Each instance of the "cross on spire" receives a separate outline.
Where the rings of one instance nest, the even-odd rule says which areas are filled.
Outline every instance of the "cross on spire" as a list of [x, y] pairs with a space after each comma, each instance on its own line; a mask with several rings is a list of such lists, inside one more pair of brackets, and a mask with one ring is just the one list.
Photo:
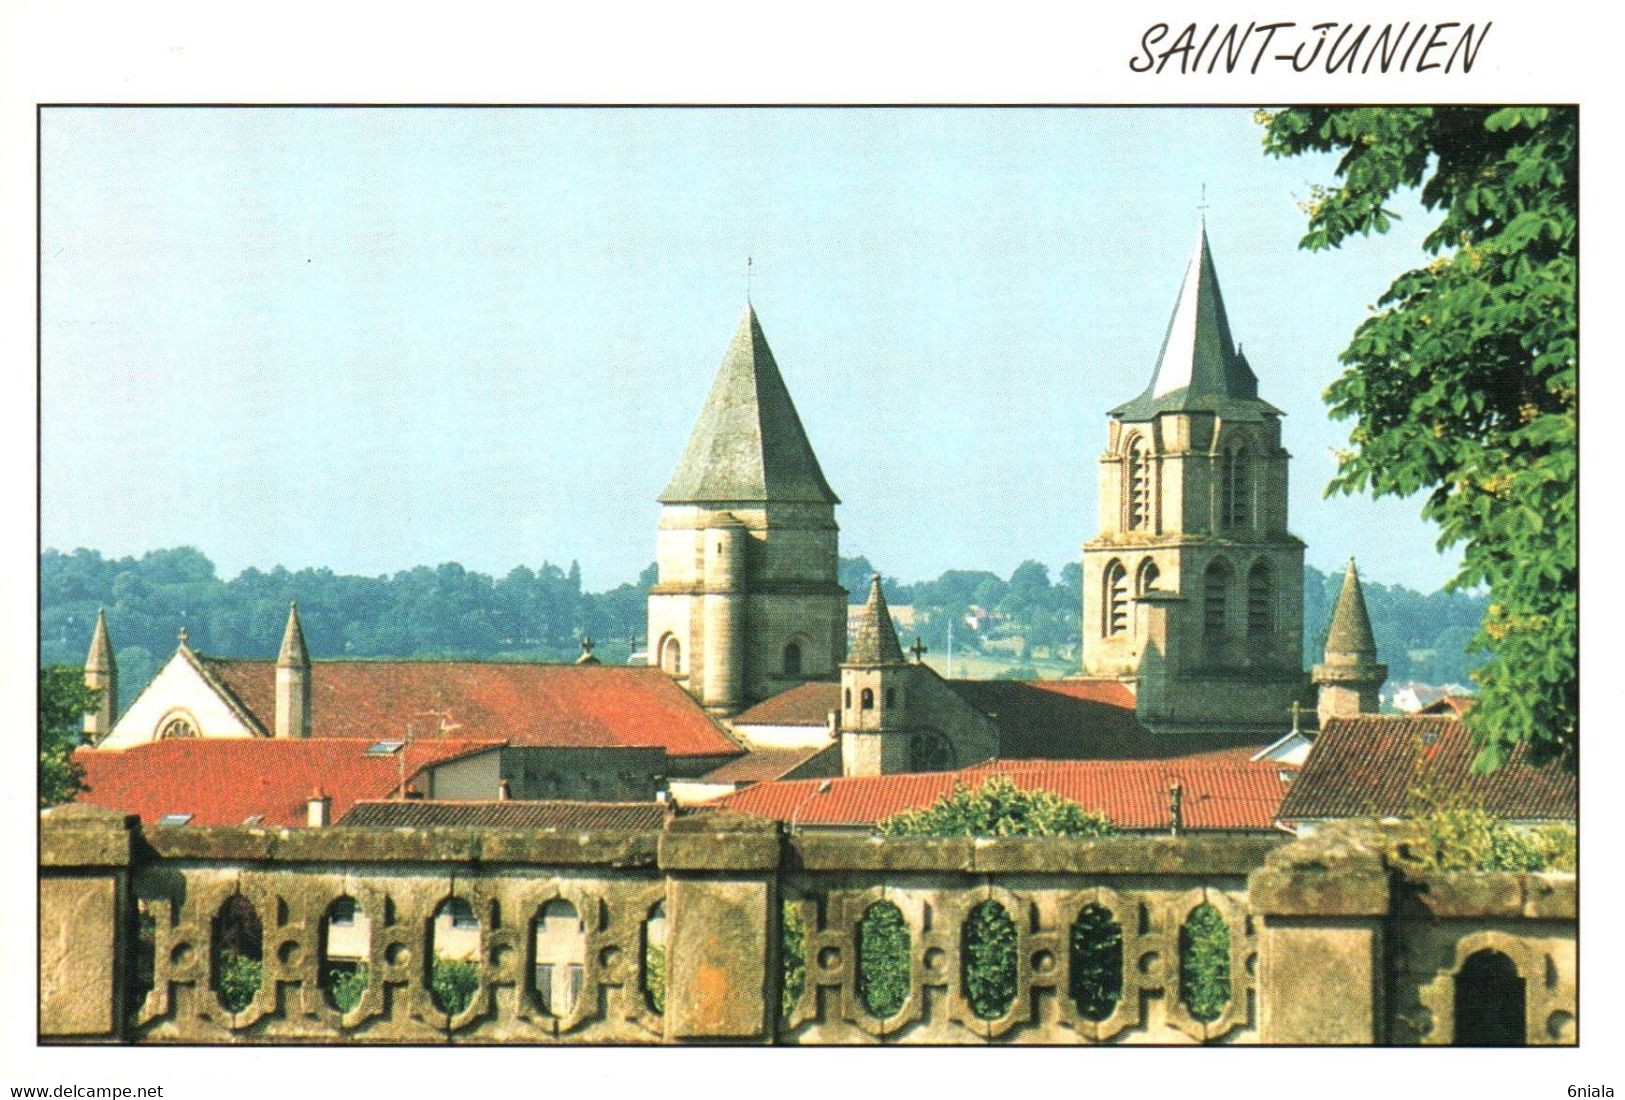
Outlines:
[[1200, 212], [1210, 208], [1206, 198], [1206, 185], [1204, 181], [1201, 185], [1201, 200], [1197, 208]]
[[928, 647], [924, 645], [918, 633], [912, 645], [908, 648], [907, 652], [915, 657], [916, 663], [923, 663], [923, 655], [928, 651]]
[[746, 290], [747, 304], [751, 304], [751, 295], [753, 275], [753, 258], [747, 255]]

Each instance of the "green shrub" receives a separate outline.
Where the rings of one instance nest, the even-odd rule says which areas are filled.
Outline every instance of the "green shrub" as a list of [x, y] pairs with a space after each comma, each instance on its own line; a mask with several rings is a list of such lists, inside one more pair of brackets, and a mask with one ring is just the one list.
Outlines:
[[887, 1019], [900, 1011], [908, 995], [910, 983], [910, 933], [901, 911], [890, 902], [878, 902], [866, 911], [858, 926], [858, 992], [869, 1013], [878, 1018]]
[[781, 992], [781, 1015], [788, 1019], [805, 991], [806, 966], [805, 953], [805, 926], [798, 904], [787, 899], [782, 906], [781, 941], [781, 962], [783, 973]]
[[1089, 1019], [1099, 1021], [1108, 1018], [1114, 1011], [1121, 996], [1123, 955], [1122, 929], [1103, 906], [1091, 905], [1082, 911], [1072, 926], [1070, 940], [1070, 972], [1069, 991], [1080, 1014]]
[[1569, 825], [1552, 825], [1523, 829], [1509, 824], [1478, 808], [1457, 807], [1432, 810], [1413, 819], [1414, 832], [1402, 842], [1401, 858], [1426, 870], [1460, 871], [1577, 871], [1577, 831]]
[[665, 1001], [666, 983], [666, 950], [663, 944], [648, 943], [645, 950], [644, 971], [644, 987], [650, 1005], [654, 1012], [663, 1014]]
[[1016, 993], [1017, 957], [1017, 934], [1015, 925], [1002, 905], [989, 899], [973, 909], [964, 927], [962, 956], [966, 994], [974, 1013], [982, 1019], [996, 1019], [1008, 1011]]
[[329, 968], [327, 986], [333, 1002], [341, 1012], [349, 1012], [358, 1005], [368, 986], [369, 972], [365, 963], [350, 965], [334, 965]]
[[992, 775], [974, 789], [956, 781], [953, 790], [925, 809], [899, 812], [879, 825], [883, 836], [1052, 836], [1101, 837], [1115, 834], [1118, 830], [1103, 813], [1089, 810], [1048, 790], [1021, 790], [1008, 775]]
[[262, 969], [260, 960], [233, 952], [222, 952], [218, 972], [218, 989], [222, 1003], [234, 1014], [241, 1012], [251, 1004], [261, 985]]
[[1194, 909], [1181, 928], [1179, 942], [1181, 999], [1194, 1019], [1205, 1022], [1217, 1019], [1231, 999], [1230, 948], [1230, 932], [1217, 908], [1204, 902]]
[[454, 1016], [467, 1009], [479, 985], [479, 969], [474, 963], [466, 961], [435, 959], [431, 973], [431, 990], [437, 1006], [449, 1016]]

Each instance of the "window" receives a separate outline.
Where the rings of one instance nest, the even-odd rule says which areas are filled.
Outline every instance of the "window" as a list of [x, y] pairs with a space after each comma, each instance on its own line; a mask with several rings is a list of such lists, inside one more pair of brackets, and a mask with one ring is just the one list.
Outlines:
[[1220, 485], [1221, 495], [1221, 522], [1224, 527], [1234, 529], [1246, 528], [1251, 522], [1251, 511], [1252, 479], [1249, 453], [1245, 446], [1238, 446], [1226, 451], [1222, 456]]
[[173, 739], [196, 738], [198, 735], [196, 727], [188, 717], [181, 715], [177, 715], [166, 720], [161, 727], [159, 739]]
[[785, 646], [783, 657], [783, 668], [785, 677], [799, 677], [802, 673], [802, 653], [800, 645], [794, 641]]
[[1128, 607], [1128, 583], [1127, 572], [1121, 561], [1114, 559], [1107, 567], [1104, 578], [1105, 595], [1103, 633], [1109, 637], [1123, 633], [1127, 629]]
[[1131, 531], [1150, 527], [1151, 505], [1149, 483], [1149, 465], [1144, 437], [1136, 435], [1129, 444], [1128, 457], [1128, 524]]
[[357, 903], [353, 897], [344, 896], [336, 900], [331, 906], [329, 919], [331, 924], [338, 927], [351, 927], [355, 923], [357, 908]]
[[668, 635], [661, 644], [660, 653], [660, 667], [668, 674], [674, 676], [681, 676], [681, 645], [675, 636]]
[[1228, 590], [1231, 580], [1231, 568], [1222, 560], [1216, 560], [1208, 566], [1204, 579], [1204, 637], [1209, 640], [1221, 639], [1226, 632]]
[[1271, 599], [1271, 582], [1269, 564], [1261, 559], [1250, 570], [1248, 580], [1247, 627], [1249, 637], [1257, 638], [1270, 633], [1272, 628]]
[[861, 709], [866, 710], [873, 709], [875, 704], [875, 698], [873, 690], [869, 688], [863, 688], [860, 695], [861, 705]]
[[451, 927], [458, 929], [479, 929], [479, 922], [470, 903], [464, 898], [451, 898], [447, 904], [446, 909], [451, 919]]
[[844, 707], [849, 710], [852, 706], [852, 696], [849, 688], [844, 690]]
[[1152, 559], [1146, 558], [1142, 562], [1137, 572], [1137, 595], [1143, 595], [1156, 590], [1157, 583], [1160, 577], [1160, 570]]

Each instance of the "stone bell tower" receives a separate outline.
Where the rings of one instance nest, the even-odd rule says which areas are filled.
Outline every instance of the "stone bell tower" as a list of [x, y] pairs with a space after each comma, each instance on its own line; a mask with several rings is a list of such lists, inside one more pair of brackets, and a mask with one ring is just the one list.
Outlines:
[[658, 578], [648, 601], [648, 658], [675, 678], [712, 713], [727, 716], [805, 680], [835, 679], [846, 648], [846, 593], [837, 580], [838, 531], [833, 510], [839, 500], [826, 482], [753, 309], [748, 304], [672, 479], [662, 494], [657, 556]]
[[1276, 730], [1305, 689], [1301, 663], [1303, 543], [1287, 530], [1288, 454], [1281, 444], [1280, 411], [1258, 397], [1258, 381], [1231, 332], [1204, 226], [1200, 230], [1150, 383], [1141, 395], [1111, 411], [1106, 452], [1100, 457], [1100, 533], [1084, 546], [1084, 673], [1135, 681], [1139, 719], [1155, 730], [1238, 732]]

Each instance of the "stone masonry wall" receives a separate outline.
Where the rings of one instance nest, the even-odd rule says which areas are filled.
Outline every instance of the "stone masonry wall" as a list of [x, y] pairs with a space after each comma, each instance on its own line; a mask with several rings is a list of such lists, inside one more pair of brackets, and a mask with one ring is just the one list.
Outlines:
[[[1416, 876], [1395, 866], [1379, 838], [1332, 828], [1295, 844], [1271, 837], [1125, 837], [1096, 842], [1031, 838], [914, 840], [782, 831], [775, 823], [721, 814], [676, 819], [665, 831], [578, 834], [542, 831], [144, 828], [132, 817], [69, 806], [41, 815], [40, 1031], [43, 1042], [208, 1043], [782, 1043], [786, 1044], [1389, 1043], [1451, 1043], [1458, 978], [1467, 960], [1494, 951], [1518, 971], [1527, 1042], [1576, 1042], [1574, 877], [1543, 875]], [[972, 914], [992, 903], [1014, 931], [1002, 948], [1015, 995], [995, 1019], [978, 1016], [968, 986]], [[1231, 996], [1220, 1007], [1192, 1011], [1180, 932], [1204, 905], [1223, 922]], [[896, 1004], [877, 1017], [866, 994], [865, 915], [893, 905], [903, 930]], [[1074, 928], [1086, 918], [1115, 928], [1114, 1000], [1085, 1009], [1072, 969], [1082, 967]], [[251, 941], [258, 960], [258, 990], [234, 1003], [221, 992], [222, 952]], [[467, 1005], [448, 1013], [435, 957], [473, 958]], [[346, 924], [367, 942], [329, 952], [329, 917], [354, 903]], [[353, 998], [341, 1008], [334, 974], [349, 974]]]

